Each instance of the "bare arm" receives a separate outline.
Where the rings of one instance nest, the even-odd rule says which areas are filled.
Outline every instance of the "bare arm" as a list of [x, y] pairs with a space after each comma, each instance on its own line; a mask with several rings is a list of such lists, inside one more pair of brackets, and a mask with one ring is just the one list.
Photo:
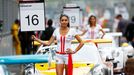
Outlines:
[[79, 33], [79, 36], [83, 36], [87, 31], [85, 30], [84, 29], [80, 35]]
[[70, 53], [73, 54], [80, 50], [80, 49], [84, 44], [84, 43], [80, 37], [81, 36], [77, 35], [74, 37], [78, 40], [79, 44], [74, 51], [72, 49], [68, 48], [66, 52], [66, 53]]
[[76, 48], [74, 53], [75, 53], [81, 49], [84, 44], [84, 43], [80, 37], [81, 36], [77, 35], [74, 37], [78, 40], [79, 44]]
[[50, 40], [48, 42], [41, 40], [37, 38], [33, 35], [32, 36], [34, 39], [35, 40], [42, 44], [46, 45], [47, 46], [51, 45], [55, 38], [53, 37], [55, 36], [51, 36]]
[[100, 29], [100, 30], [103, 34], [101, 38], [102, 39], [104, 37], [105, 33], [103, 30], [104, 29]]

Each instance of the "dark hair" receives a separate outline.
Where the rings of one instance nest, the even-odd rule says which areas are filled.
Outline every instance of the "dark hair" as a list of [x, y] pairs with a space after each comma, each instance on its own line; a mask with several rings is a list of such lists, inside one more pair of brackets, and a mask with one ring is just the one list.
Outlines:
[[49, 19], [47, 23], [48, 26], [52, 26], [53, 23], [52, 19]]
[[119, 14], [115, 17], [118, 18], [123, 17], [121, 16], [123, 15]]
[[20, 23], [20, 20], [16, 19], [15, 22], [16, 24]]
[[21, 20], [17, 19], [13, 22], [16, 24], [20, 25], [20, 21]]
[[93, 16], [96, 20], [96, 16], [92, 15], [88, 18], [88, 24], [90, 24], [90, 21]]
[[[67, 17], [67, 18], [69, 21], [69, 17], [67, 15], [63, 14], [61, 14], [60, 19], [60, 21], [62, 17]], [[70, 23], [69, 22], [67, 26], [70, 27]]]

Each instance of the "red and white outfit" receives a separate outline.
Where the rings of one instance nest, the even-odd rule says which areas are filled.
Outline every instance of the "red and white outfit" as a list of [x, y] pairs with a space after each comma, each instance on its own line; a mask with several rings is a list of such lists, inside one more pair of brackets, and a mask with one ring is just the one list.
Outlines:
[[70, 28], [67, 34], [64, 36], [60, 34], [60, 28], [58, 28], [54, 31], [53, 35], [56, 39], [57, 41], [57, 45], [56, 56], [55, 60], [56, 58], [56, 64], [68, 64], [68, 57], [69, 55], [65, 53], [68, 48], [71, 48], [71, 42], [74, 38], [76, 34], [76, 33], [75, 29]]
[[102, 27], [98, 24], [96, 24], [96, 27], [92, 28], [91, 29], [90, 25], [87, 25], [85, 28], [86, 32], [87, 31], [84, 37], [85, 38], [91, 39], [95, 39], [99, 38], [99, 33], [101, 28], [102, 30]]

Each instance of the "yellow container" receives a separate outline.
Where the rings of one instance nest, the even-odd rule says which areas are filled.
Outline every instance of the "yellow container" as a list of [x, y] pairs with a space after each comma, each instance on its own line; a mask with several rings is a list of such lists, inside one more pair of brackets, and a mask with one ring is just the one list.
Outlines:
[[[55, 62], [51, 62], [51, 66], [50, 67], [48, 63], [41, 63], [35, 64], [35, 67], [41, 74], [46, 75], [56, 75], [55, 64]], [[90, 67], [90, 69], [94, 67], [94, 64], [91, 63], [87, 64], [89, 63], [77, 62], [73, 62], [73, 68], [85, 67], [89, 66], [87, 67]]]

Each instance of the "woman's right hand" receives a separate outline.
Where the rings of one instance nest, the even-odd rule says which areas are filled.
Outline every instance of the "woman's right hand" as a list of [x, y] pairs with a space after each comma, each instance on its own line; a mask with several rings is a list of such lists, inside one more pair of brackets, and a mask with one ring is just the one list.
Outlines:
[[75, 54], [77, 52], [72, 50], [73, 49], [68, 48], [66, 51], [67, 54]]
[[32, 35], [32, 39], [44, 45], [48, 45], [46, 42], [41, 40], [34, 35]]

